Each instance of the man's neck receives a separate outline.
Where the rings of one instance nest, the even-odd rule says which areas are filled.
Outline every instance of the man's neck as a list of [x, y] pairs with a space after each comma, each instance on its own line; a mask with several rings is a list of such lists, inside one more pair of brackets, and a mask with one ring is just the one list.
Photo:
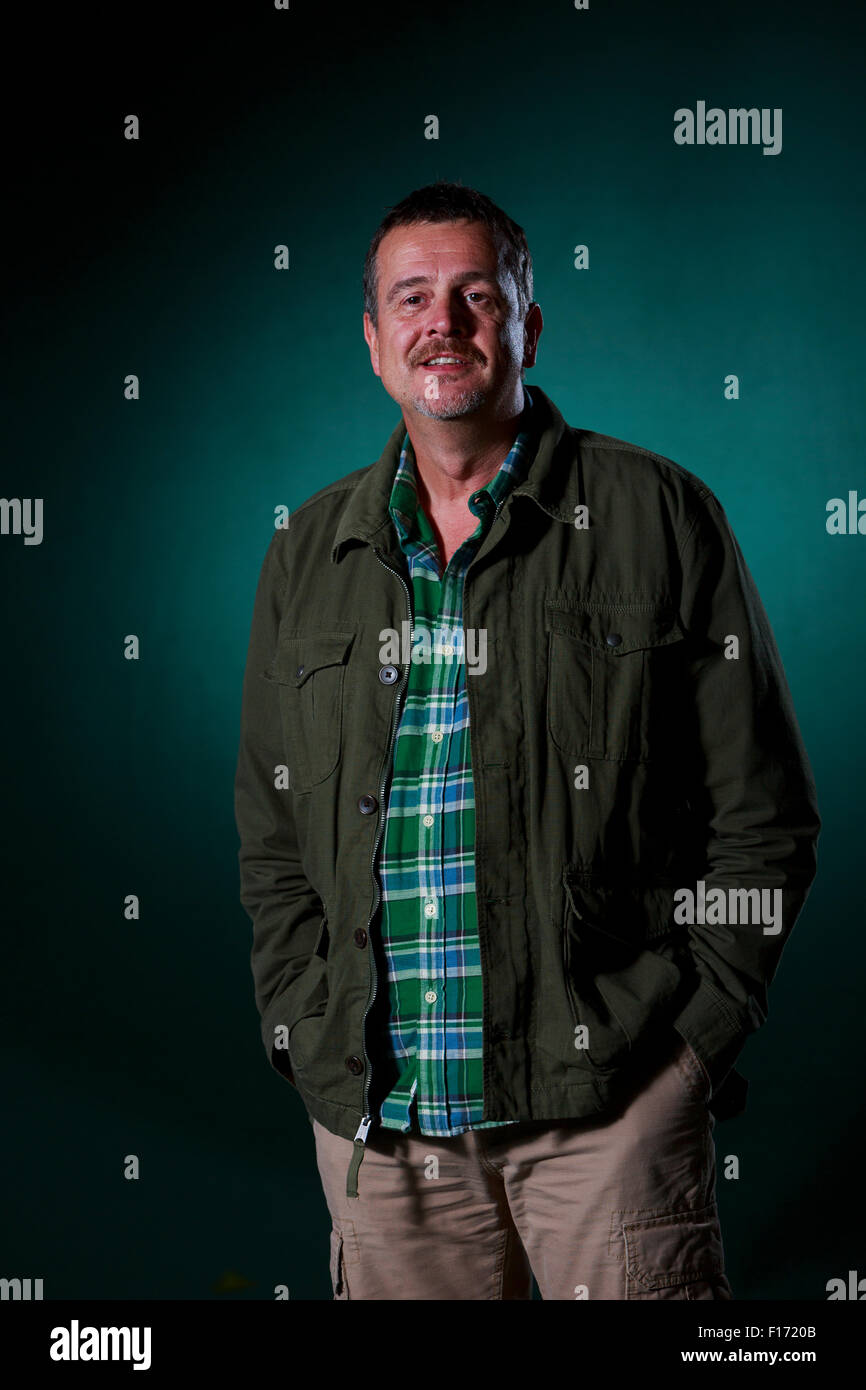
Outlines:
[[516, 439], [524, 414], [522, 409], [518, 413], [480, 431], [477, 422], [471, 419], [442, 422], [417, 416], [407, 428], [414, 452], [419, 499], [428, 515], [446, 514], [460, 509], [474, 492], [483, 488], [495, 477]]

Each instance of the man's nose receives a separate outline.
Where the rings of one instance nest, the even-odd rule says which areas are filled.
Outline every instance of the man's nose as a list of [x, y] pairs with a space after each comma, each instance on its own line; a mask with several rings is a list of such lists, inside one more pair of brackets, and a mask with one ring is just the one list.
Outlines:
[[461, 295], [455, 294], [439, 298], [431, 305], [425, 327], [429, 337], [434, 329], [442, 339], [467, 335], [471, 320], [469, 310]]

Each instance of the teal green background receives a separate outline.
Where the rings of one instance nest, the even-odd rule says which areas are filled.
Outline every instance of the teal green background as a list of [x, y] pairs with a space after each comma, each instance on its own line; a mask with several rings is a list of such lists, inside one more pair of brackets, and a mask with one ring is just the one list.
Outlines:
[[[42, 546], [0, 535], [4, 606], [4, 1206], [0, 1275], [45, 1278], [45, 1298], [269, 1299], [285, 1283], [293, 1299], [328, 1299], [327, 1220], [309, 1125], [297, 1094], [267, 1066], [248, 968], [252, 926], [240, 906], [232, 795], [242, 676], [256, 581], [278, 504], [294, 508], [322, 485], [377, 459], [400, 414], [372, 372], [362, 334], [361, 272], [368, 242], [389, 205], [440, 176], [483, 190], [527, 230], [545, 327], [531, 372], [571, 424], [621, 437], [674, 459], [706, 480], [723, 502], [770, 615], [815, 773], [823, 822], [818, 878], [771, 989], [769, 1022], [742, 1053], [751, 1091], [746, 1115], [716, 1127], [720, 1202], [729, 1276], [737, 1299], [824, 1299], [827, 1279], [866, 1269], [860, 1180], [863, 1171], [862, 998], [866, 957], [861, 908], [865, 536], [828, 536], [826, 501], [865, 488], [862, 11], [857, 5], [593, 3], [584, 13], [565, 3], [363, 7], [343, 18], [313, 4], [232, 12], [128, 10], [19, 35], [9, 58], [34, 77], [27, 100], [6, 96], [8, 226], [3, 495], [45, 498]], [[673, 111], [707, 105], [783, 108], [783, 149], [675, 146]], [[138, 143], [121, 138], [128, 111], [142, 119]], [[290, 245], [291, 270], [273, 270], [273, 246]], [[141, 401], [123, 400], [123, 377], [140, 375]], [[141, 921], [123, 919], [123, 898], [140, 894]], [[124, 1155], [140, 1156], [141, 1180], [123, 1180]], [[140, 636], [141, 660], [122, 659], [126, 634]], [[590, 270], [573, 269], [574, 245], [590, 246]], [[440, 116], [440, 140], [423, 139], [427, 114]], [[739, 375], [740, 400], [724, 400], [726, 374]], [[739, 1156], [739, 1180], [723, 1178], [726, 1155]], [[221, 1292], [228, 1270], [245, 1282]]]

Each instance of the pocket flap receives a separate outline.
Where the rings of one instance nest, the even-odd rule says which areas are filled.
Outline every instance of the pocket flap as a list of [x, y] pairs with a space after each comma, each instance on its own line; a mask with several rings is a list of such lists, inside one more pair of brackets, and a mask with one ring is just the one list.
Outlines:
[[354, 639], [354, 632], [317, 632], [306, 634], [281, 635], [272, 664], [264, 673], [267, 679], [299, 688], [319, 669], [344, 664]]
[[623, 943], [650, 941], [669, 936], [687, 936], [687, 931], [674, 922], [674, 887], [670, 885], [622, 881], [616, 885], [602, 881], [593, 873], [564, 869], [562, 877], [568, 902], [578, 925], [578, 930], [594, 930]]
[[545, 605], [547, 630], [574, 639], [614, 657], [638, 650], [663, 646], [683, 639], [685, 635], [673, 608], [649, 602], [645, 603], [600, 604], [588, 601], [560, 601], [548, 600]]

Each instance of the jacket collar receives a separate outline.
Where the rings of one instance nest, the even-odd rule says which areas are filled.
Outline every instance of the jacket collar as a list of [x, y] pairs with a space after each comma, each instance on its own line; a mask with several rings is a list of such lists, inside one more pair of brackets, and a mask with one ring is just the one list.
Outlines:
[[[574, 501], [579, 501], [577, 483], [569, 464], [577, 451], [576, 441], [564, 418], [550, 399], [535, 383], [530, 387], [534, 404], [538, 412], [538, 440], [535, 454], [524, 481], [513, 489], [504, 505], [508, 507], [516, 497], [528, 496], [553, 519], [573, 524], [573, 507], [569, 493], [574, 493]], [[331, 562], [337, 562], [341, 545], [352, 538], [374, 544], [384, 541], [387, 547], [394, 539], [394, 529], [389, 513], [389, 501], [406, 431], [403, 417], [392, 432], [378, 461], [370, 466], [352, 492], [340, 516], [331, 550]]]

